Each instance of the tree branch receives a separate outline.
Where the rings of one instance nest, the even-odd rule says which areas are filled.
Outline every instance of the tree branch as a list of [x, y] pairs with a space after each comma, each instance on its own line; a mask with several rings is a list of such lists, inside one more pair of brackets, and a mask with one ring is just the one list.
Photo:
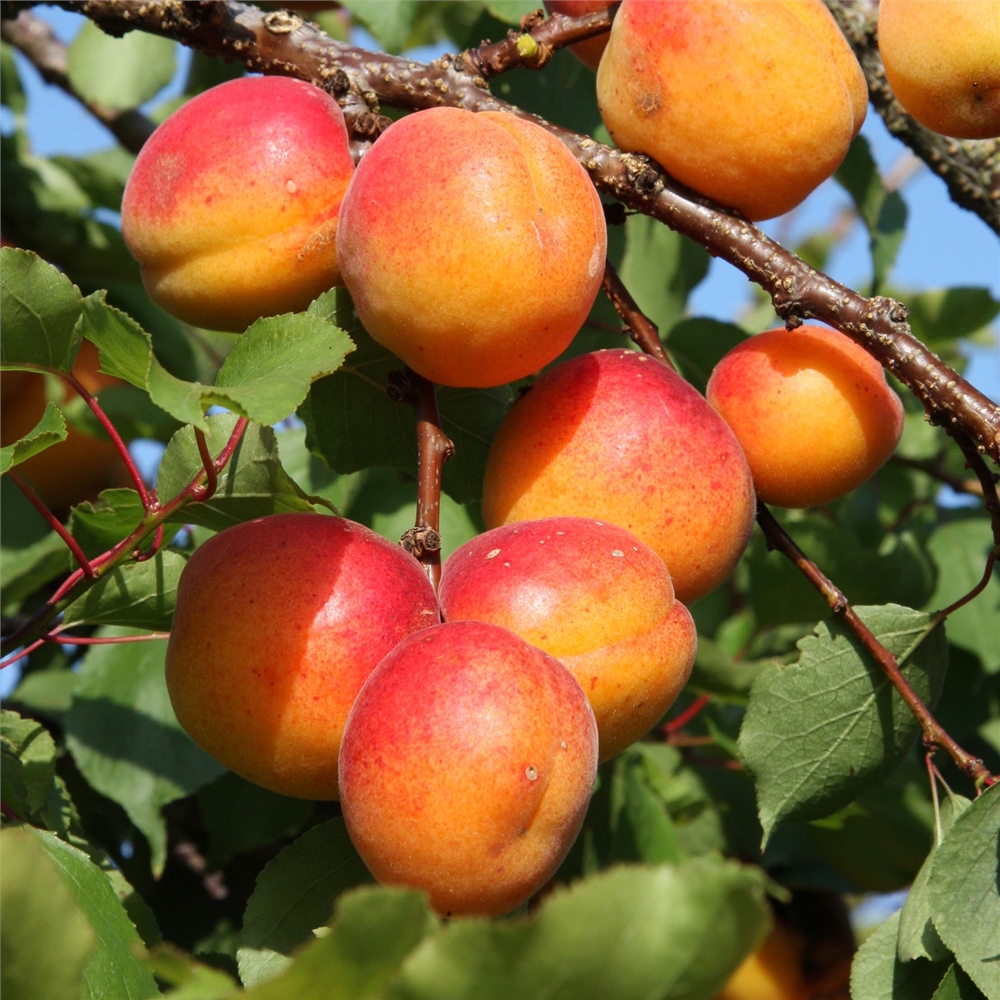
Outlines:
[[602, 281], [602, 288], [625, 323], [625, 330], [643, 352], [656, 358], [672, 369], [676, 370], [661, 342], [658, 327], [641, 310], [615, 270], [610, 260], [606, 260], [605, 269]]
[[0, 24], [0, 36], [24, 55], [35, 67], [45, 81], [56, 86], [78, 101], [113, 134], [122, 146], [130, 152], [137, 153], [154, 129], [155, 124], [139, 111], [133, 109], [124, 111], [109, 109], [86, 99], [76, 92], [69, 79], [67, 67], [67, 47], [55, 35], [49, 26], [27, 10], [22, 10], [15, 19], [3, 20]]
[[763, 504], [758, 504], [757, 519], [771, 548], [779, 551], [794, 563], [820, 593], [833, 613], [839, 617], [848, 625], [903, 699], [921, 726], [927, 747], [941, 747], [950, 755], [960, 770], [975, 781], [992, 784], [994, 779], [981, 760], [962, 749], [939, 724], [904, 677], [895, 658], [877, 639], [855, 612], [844, 593], [810, 560]]
[[[717, 206], [679, 185], [647, 157], [624, 153], [538, 118], [493, 97], [467, 69], [467, 56], [444, 55], [428, 65], [359, 49], [334, 41], [299, 16], [280, 10], [269, 14], [231, 0], [203, 0], [198, 4], [167, 0], [60, 0], [59, 6], [82, 13], [113, 35], [139, 29], [173, 38], [206, 53], [243, 62], [250, 70], [298, 77], [322, 86], [341, 99], [351, 128], [362, 114], [374, 114], [380, 102], [410, 110], [449, 105], [476, 111], [503, 110], [541, 125], [562, 141], [585, 167], [598, 190], [686, 235], [743, 272], [770, 294], [775, 308], [790, 328], [811, 317], [839, 329], [867, 350], [919, 398], [931, 422], [962, 428], [994, 463], [1000, 465], [1000, 407], [953, 371], [911, 335], [903, 306], [885, 297], [866, 298], [809, 267], [736, 213]], [[551, 28], [547, 44], [560, 45], [560, 31], [570, 31], [575, 19], [566, 18], [561, 29]]]
[[867, 81], [871, 102], [882, 118], [889, 132], [910, 148], [937, 174], [943, 179], [954, 202], [977, 215], [995, 232], [1000, 233], [1000, 140], [958, 140], [940, 135], [922, 126], [906, 113], [893, 94], [886, 78], [877, 42], [878, 5], [874, 0], [826, 0], [828, 6], [859, 60]]

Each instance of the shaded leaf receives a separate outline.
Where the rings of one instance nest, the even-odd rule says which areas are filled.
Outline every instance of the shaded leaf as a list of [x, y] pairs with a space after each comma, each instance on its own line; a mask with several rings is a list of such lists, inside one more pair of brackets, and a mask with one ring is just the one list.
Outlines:
[[342, 820], [336, 819], [313, 828], [287, 847], [262, 870], [247, 906], [237, 957], [241, 981], [248, 987], [273, 978], [289, 967], [294, 950], [310, 939], [313, 930], [330, 920], [336, 898], [346, 889], [370, 881], [371, 877], [350, 841]]
[[3, 709], [0, 713], [0, 754], [2, 758], [0, 769], [0, 785], [3, 802], [23, 819], [41, 810], [53, 785], [56, 750], [52, 736], [44, 726], [32, 719], [23, 719], [15, 712]]
[[980, 287], [954, 287], [906, 295], [908, 318], [913, 334], [924, 342], [951, 340], [972, 335], [984, 328], [1000, 314], [1000, 301], [994, 298], [989, 289]]
[[160, 981], [172, 988], [167, 996], [174, 1000], [225, 1000], [236, 991], [237, 985], [230, 975], [220, 970], [194, 960], [191, 956], [171, 945], [161, 944], [151, 951], [146, 958], [147, 965]]
[[4, 829], [0, 835], [3, 863], [0, 891], [3, 919], [0, 929], [0, 990], [6, 1000], [39, 1000], [43, 998], [77, 1000], [83, 995], [83, 972], [96, 944], [94, 931], [74, 900], [55, 865], [32, 834], [24, 829]]
[[736, 325], [702, 317], [681, 320], [670, 331], [665, 345], [684, 378], [692, 384], [700, 393], [704, 393], [709, 378], [714, 368], [725, 354], [747, 338], [747, 334]]
[[80, 667], [73, 706], [64, 721], [68, 747], [82, 775], [98, 791], [120, 804], [149, 841], [154, 875], [161, 873], [166, 857], [166, 826], [160, 811], [165, 804], [193, 792], [223, 774], [226, 769], [198, 748], [183, 731], [174, 716], [164, 680], [165, 641], [91, 646]]
[[[106, 551], [128, 536], [142, 522], [144, 511], [139, 494], [133, 489], [116, 488], [102, 491], [98, 499], [78, 504], [71, 512], [69, 524], [70, 531], [88, 557], [92, 558]], [[168, 544], [170, 539], [165, 539], [163, 544]]]
[[899, 961], [896, 952], [899, 917], [898, 912], [882, 924], [860, 947], [854, 957], [851, 973], [851, 1000], [930, 1000], [947, 970], [947, 965], [919, 959], [905, 963]]
[[168, 631], [172, 621], [179, 579], [186, 562], [185, 557], [174, 550], [162, 550], [146, 561], [126, 563], [111, 570], [65, 609], [63, 623], [66, 628], [82, 624], [98, 624], [127, 626], [155, 631]]
[[983, 995], [964, 971], [954, 963], [948, 970], [931, 1000], [982, 1000]]
[[279, 977], [247, 990], [247, 996], [257, 1000], [360, 1000], [379, 995], [404, 960], [437, 923], [422, 894], [402, 889], [380, 888], [359, 890], [347, 894], [338, 900], [334, 919], [319, 939], [303, 950]]
[[984, 791], [956, 820], [950, 832], [935, 852], [928, 885], [932, 921], [943, 942], [954, 954], [959, 964], [989, 1000], [1000, 1000], [1000, 829], [1000, 783]]
[[410, 955], [388, 993], [393, 1000], [422, 998], [495, 1000], [544, 997], [548, 1000], [654, 1000], [672, 998], [710, 1000], [767, 933], [769, 918], [764, 896], [764, 878], [761, 870], [713, 858], [700, 858], [675, 866], [615, 868], [552, 894], [532, 918], [497, 922], [474, 920], [457, 921], [428, 938]]
[[4, 473], [54, 444], [65, 440], [67, 436], [66, 423], [61, 411], [55, 404], [50, 401], [46, 403], [43, 415], [38, 424], [21, 439], [0, 449], [0, 474]]
[[[757, 785], [759, 813], [766, 840], [776, 825], [795, 819], [821, 818], [837, 810], [891, 774], [908, 751], [919, 730], [919, 724], [886, 677], [845, 624], [835, 621], [819, 623], [814, 635], [799, 641], [800, 661], [788, 666], [775, 664], [764, 669], [752, 689], [739, 740], [741, 754]], [[904, 676], [927, 706], [935, 704], [947, 667], [947, 644], [942, 628], [925, 635], [930, 616], [895, 605], [854, 609], [879, 642], [898, 658], [910, 653], [902, 668]]]

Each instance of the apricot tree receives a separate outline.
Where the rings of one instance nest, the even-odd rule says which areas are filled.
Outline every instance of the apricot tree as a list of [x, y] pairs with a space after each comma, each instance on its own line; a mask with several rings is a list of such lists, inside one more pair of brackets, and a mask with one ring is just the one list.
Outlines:
[[[520, 0], [356, 0], [289, 9], [224, 0], [64, 0], [85, 24], [68, 49], [27, 2], [2, 4], [2, 484], [3, 670], [22, 673], [2, 715], [3, 989], [11, 997], [574, 997], [736, 998], [762, 982], [777, 995], [873, 998], [1000, 997], [998, 860], [1000, 743], [999, 406], [962, 377], [964, 345], [988, 338], [1000, 305], [985, 288], [896, 288], [892, 276], [907, 211], [857, 132], [865, 106], [844, 37], [860, 63], [874, 109], [965, 209], [1000, 234], [998, 141], [945, 139], [916, 123], [896, 101], [879, 60], [874, 0], [829, 0], [809, 26], [776, 0], [761, 39], [827, 67], [841, 117], [819, 144], [836, 176], [872, 246], [870, 283], [854, 291], [825, 274], [843, 224], [780, 245], [737, 211], [689, 190], [628, 138], [635, 103], [660, 118], [649, 80], [674, 64], [654, 59], [636, 76], [624, 28], [602, 73], [604, 124], [591, 72], [563, 49], [604, 36], [621, 9], [640, 23], [653, 3], [542, 14]], [[741, 363], [758, 333], [784, 325], [782, 360], [795, 376], [809, 319], [850, 338], [834, 377], [876, 397], [850, 449], [833, 448], [854, 411], [810, 397], [808, 417], [749, 401], [751, 374], [715, 376], [718, 410], [759, 408], [735, 437], [701, 396], [717, 363]], [[820, 94], [788, 122], [755, 95], [746, 40], [722, 60], [748, 99], [726, 117], [779, 159], [715, 193], [781, 188], [743, 206], [755, 218], [784, 210], [797, 130]], [[42, 157], [30, 150], [21, 77], [28, 63], [108, 127], [118, 144], [99, 155]], [[334, 630], [360, 683], [375, 666], [352, 655], [384, 630], [393, 649], [359, 699], [340, 767], [343, 807], [332, 768], [351, 692], [326, 701], [312, 636]], [[784, 479], [845, 452], [862, 473], [832, 475], [851, 492], [770, 494], [812, 509], [755, 507], [749, 470], [781, 456]], [[503, 234], [486, 197], [458, 180], [495, 173], [512, 189], [533, 154], [563, 165], [532, 179], [546, 223], [570, 204], [563, 231], [526, 216]], [[690, 300], [713, 255], [745, 274], [759, 291], [754, 308], [735, 323], [691, 315]], [[592, 525], [567, 565], [523, 554], [515, 520], [580, 514]], [[908, 887], [907, 903], [857, 949], [845, 901]], [[306, 204], [292, 179], [257, 194], [254, 172], [297, 154], [325, 195]], [[272, 130], [267, 113], [295, 91], [313, 102], [299, 145]], [[177, 215], [165, 210], [188, 154], [216, 178]], [[462, 124], [413, 151], [393, 138], [421, 131], [419, 113]], [[176, 43], [191, 51], [180, 97], [143, 113], [173, 75]], [[333, 259], [333, 205], [347, 190], [349, 261]], [[443, 556], [463, 546], [441, 590], [445, 624], [425, 628]], [[575, 267], [546, 269], [534, 239], [574, 245]], [[628, 576], [611, 575], [643, 524], [654, 525]], [[355, 553], [337, 534], [335, 512], [367, 526]], [[154, 482], [138, 468], [136, 441], [162, 446]], [[286, 728], [310, 739], [282, 744], [290, 785], [268, 773]], [[503, 605], [508, 562], [536, 588]], [[524, 359], [462, 352], [479, 335]], [[342, 572], [343, 621], [336, 623], [324, 587]], [[556, 540], [541, 521], [523, 532], [532, 551]], [[531, 760], [508, 782], [495, 765], [512, 753]], [[427, 42], [449, 51], [427, 62], [401, 53]], [[422, 374], [421, 348], [440, 333], [435, 367]], [[502, 914], [531, 897], [512, 917], [447, 919], [451, 912]], [[321, 785], [295, 783], [326, 754]], [[576, 493], [606, 510], [561, 508]], [[495, 140], [505, 149], [500, 167], [484, 159]], [[352, 206], [351, 172], [369, 186]], [[335, 140], [345, 127], [356, 172]], [[291, 296], [268, 309], [275, 285]]]

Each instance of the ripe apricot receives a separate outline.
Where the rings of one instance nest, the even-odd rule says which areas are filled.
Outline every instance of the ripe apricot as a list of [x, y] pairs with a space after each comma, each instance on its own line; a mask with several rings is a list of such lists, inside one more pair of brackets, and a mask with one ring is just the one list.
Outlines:
[[685, 607], [675, 599], [671, 577], [662, 559], [637, 537], [614, 525], [578, 517], [556, 517], [510, 524], [481, 534], [456, 550], [445, 563], [438, 595], [444, 621], [477, 620], [502, 626], [559, 659], [582, 686], [597, 719], [600, 760], [614, 756], [648, 732], [673, 704], [691, 673], [697, 642], [693, 620]]
[[214, 536], [196, 550], [182, 573], [166, 660], [166, 682], [178, 722], [203, 749], [238, 774], [266, 788], [292, 797], [337, 799], [337, 759], [346, 717], [361, 686], [382, 657], [406, 635], [439, 622], [436, 597], [418, 562], [411, 555], [361, 525], [339, 517], [295, 513], [241, 523]]
[[902, 434], [903, 410], [899, 398], [888, 386], [882, 368], [865, 350], [836, 330], [804, 325], [795, 330], [775, 329], [751, 338], [730, 351], [717, 365], [707, 385], [707, 399], [733, 430], [747, 457], [757, 493], [762, 501], [784, 507], [808, 507], [824, 504], [848, 493], [872, 476], [890, 456]]
[[699, 393], [666, 365], [630, 350], [607, 350], [574, 358], [546, 372], [506, 416], [492, 444], [484, 478], [482, 510], [487, 527], [553, 516], [584, 516], [616, 524], [638, 536], [662, 558], [671, 574], [677, 598], [687, 604], [712, 590], [730, 574], [748, 542], [755, 518], [755, 501], [749, 468], [734, 435]]
[[945, 135], [965, 139], [982, 139], [1000, 136], [1000, 7], [995, 0], [882, 0], [879, 7], [878, 35], [880, 51], [889, 85], [905, 110], [927, 128]]
[[[96, 437], [74, 427], [68, 427], [66, 439], [18, 465], [16, 469], [50, 510], [60, 516], [75, 504], [96, 498], [101, 490], [128, 482], [125, 466], [115, 445], [106, 437]], [[44, 413], [47, 398], [46, 375], [13, 369], [0, 374], [0, 443], [5, 446], [18, 440], [34, 428]], [[72, 373], [91, 394], [120, 383], [119, 379], [100, 373], [98, 349], [86, 339], [81, 345]], [[77, 395], [69, 385], [62, 383], [61, 396], [63, 404], [72, 401]]]
[[736, 208], [755, 221], [788, 212], [837, 169], [866, 114], [867, 90], [861, 68], [821, 0], [782, 0], [776, 4], [754, 0], [623, 0], [614, 20], [609, 41], [597, 75], [598, 102], [606, 126], [620, 149], [648, 154], [678, 180], [723, 205]]
[[304, 309], [318, 295], [341, 282], [337, 263], [336, 230], [342, 197], [353, 172], [344, 117], [336, 101], [320, 89], [302, 81], [272, 76], [242, 78], [214, 86], [186, 103], [158, 127], [140, 152], [126, 187], [122, 207], [122, 231], [129, 250], [139, 262], [145, 288], [157, 303], [180, 320], [211, 329], [241, 331], [260, 317]]
[[348, 718], [340, 758], [341, 800], [346, 827], [361, 857], [378, 881], [427, 890], [433, 907], [443, 915], [500, 915], [523, 903], [549, 880], [573, 843], [586, 813], [596, 772], [597, 734], [594, 716], [579, 684], [559, 662], [501, 627], [479, 622], [452, 622], [409, 636], [387, 655], [366, 681]]
[[427, 379], [452, 386], [483, 387], [500, 385], [535, 372], [560, 354], [583, 324], [601, 284], [606, 252], [606, 230], [600, 201], [583, 168], [557, 139], [540, 127], [509, 114], [436, 107], [410, 115], [391, 125], [361, 162], [343, 204], [338, 234], [342, 272], [361, 322], [372, 336]]
[[718, 995], [715, 1000], [804, 1000], [806, 984], [803, 965], [806, 941], [802, 934], [777, 922], [762, 945], [745, 959]]
[[[549, 14], [560, 13], [570, 16], [577, 17], [607, 8], [611, 0], [544, 0], [544, 6]], [[570, 51], [576, 56], [590, 69], [596, 72], [602, 55], [608, 42], [608, 32], [569, 46]]]

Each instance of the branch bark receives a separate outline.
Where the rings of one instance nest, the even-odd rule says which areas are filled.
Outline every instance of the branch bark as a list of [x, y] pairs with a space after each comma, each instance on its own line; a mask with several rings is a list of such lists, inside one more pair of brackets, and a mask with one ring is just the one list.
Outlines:
[[[270, 13], [230, 0], [203, 0], [197, 4], [169, 0], [60, 0], [59, 6], [84, 14], [112, 35], [139, 29], [173, 38], [209, 54], [243, 62], [250, 70], [299, 77], [326, 88], [343, 103], [350, 126], [377, 113], [379, 103], [412, 110], [448, 105], [475, 111], [500, 110], [531, 120], [559, 138], [584, 166], [599, 191], [695, 240], [713, 254], [731, 263], [768, 292], [780, 317], [792, 328], [814, 318], [843, 331], [868, 351], [919, 398], [931, 422], [963, 429], [995, 464], [1000, 465], [1000, 407], [954, 372], [910, 333], [903, 305], [885, 297], [867, 298], [832, 280], [777, 244], [738, 214], [720, 207], [682, 187], [646, 156], [623, 153], [541, 119], [495, 98], [484, 86], [485, 80], [468, 72], [469, 54], [443, 56], [428, 64], [358, 49], [330, 39], [315, 26], [284, 10]], [[564, 35], [550, 28], [546, 44], [557, 46], [570, 37], [575, 19], [565, 18]]]

